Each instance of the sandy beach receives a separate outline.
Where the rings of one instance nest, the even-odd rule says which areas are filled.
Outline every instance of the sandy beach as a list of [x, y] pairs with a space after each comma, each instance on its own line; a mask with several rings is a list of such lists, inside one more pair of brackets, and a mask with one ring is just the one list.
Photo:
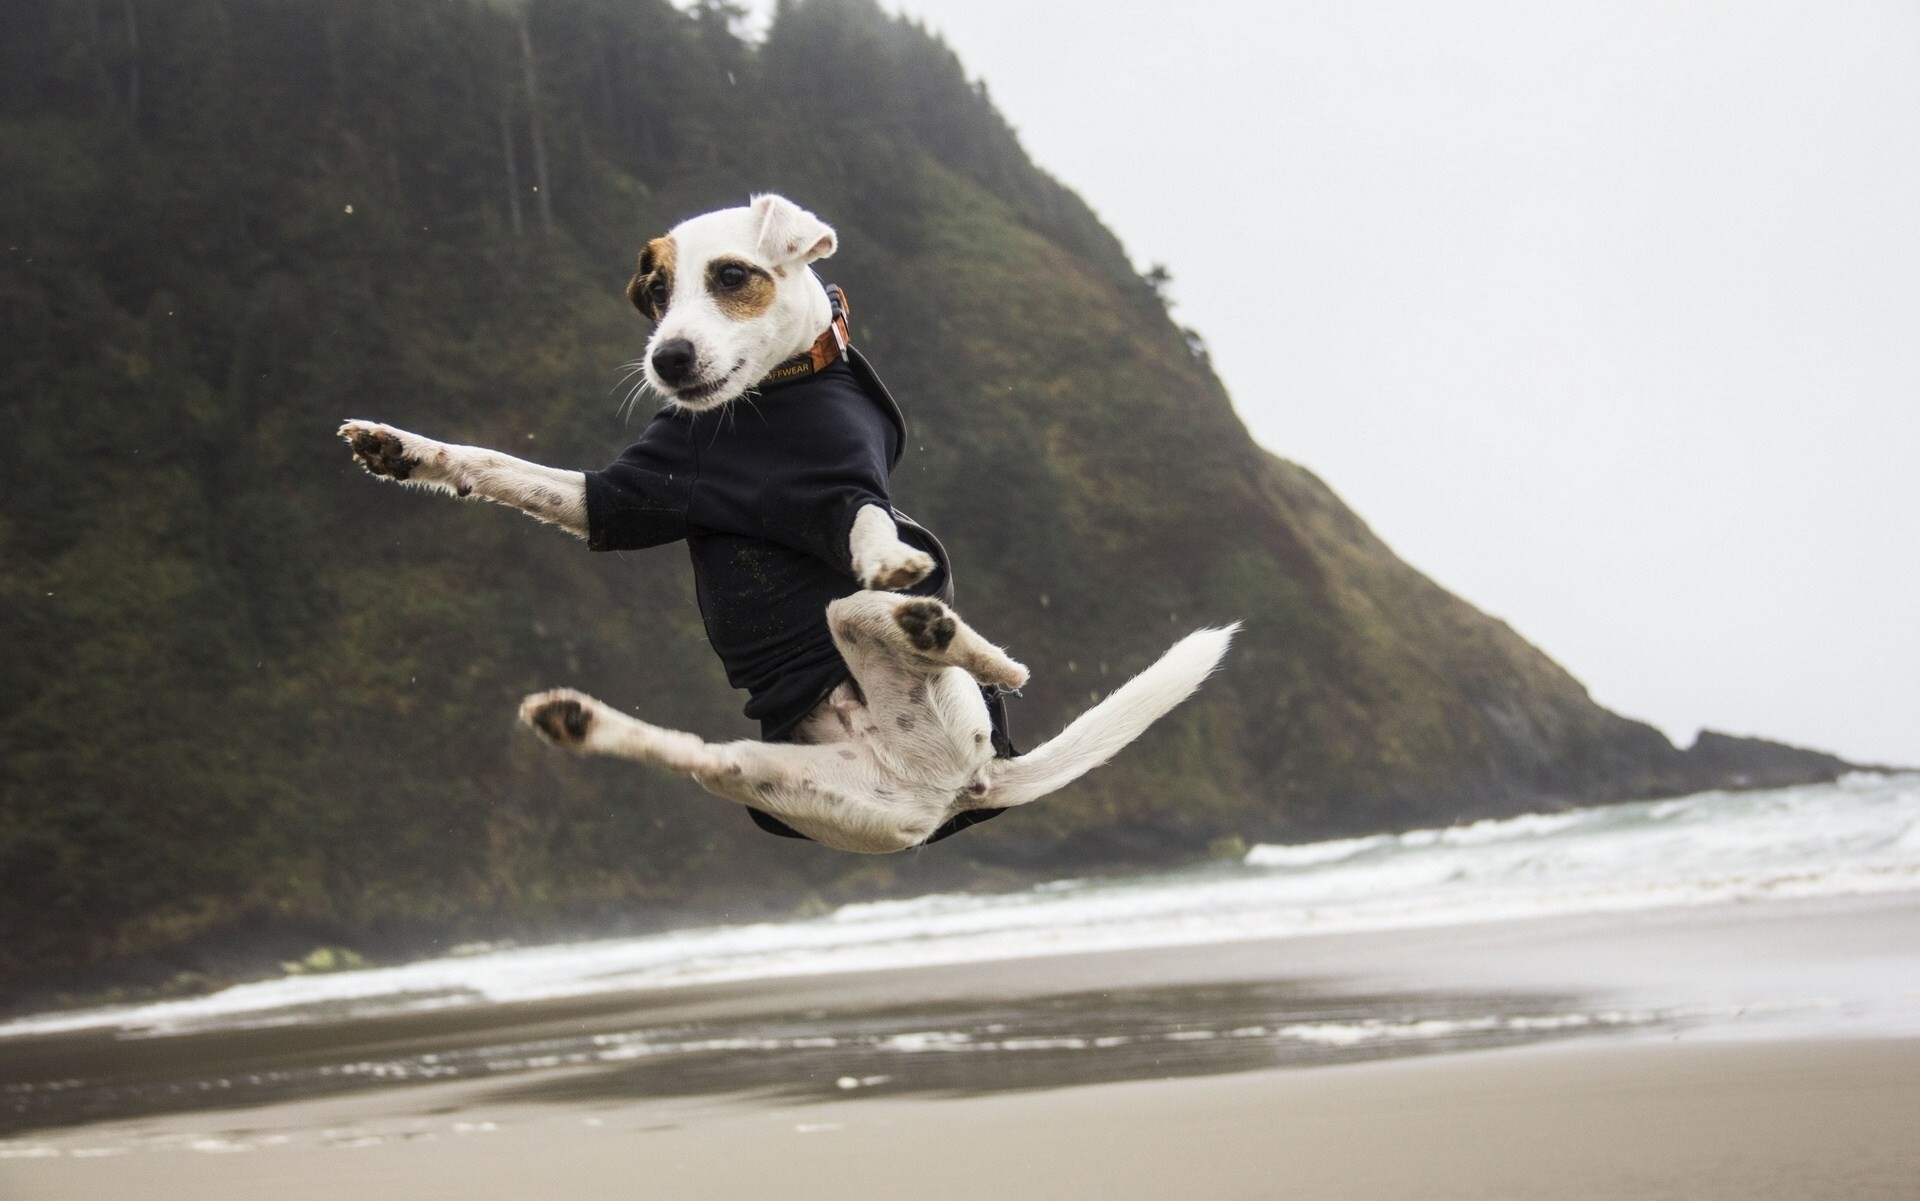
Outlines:
[[1911, 1198], [1920, 1163], [1912, 1119], [1920, 1104], [1920, 897], [1896, 894], [1019, 959], [151, 1037], [86, 1032], [0, 1041], [8, 1127], [0, 1143], [0, 1197], [15, 1201], [133, 1195], [165, 1199], [709, 1197], [1152, 1198]]
[[1447, 1198], [1554, 1199], [1910, 1199], [1920, 1174], [1920, 1146], [1911, 1124], [1920, 1107], [1920, 1041], [1799, 1041], [1694, 1045], [1562, 1046], [1170, 1081], [1141, 1081], [983, 1097], [760, 1105], [747, 1100], [592, 1104], [472, 1102], [471, 1085], [431, 1086], [364, 1099], [300, 1103], [247, 1112], [213, 1112], [122, 1129], [71, 1131], [39, 1144], [59, 1153], [0, 1162], [0, 1183], [10, 1201], [136, 1196], [201, 1201], [403, 1196], [418, 1201], [482, 1197], [564, 1199], [614, 1196], [846, 1198], [1285, 1198], [1430, 1201]]

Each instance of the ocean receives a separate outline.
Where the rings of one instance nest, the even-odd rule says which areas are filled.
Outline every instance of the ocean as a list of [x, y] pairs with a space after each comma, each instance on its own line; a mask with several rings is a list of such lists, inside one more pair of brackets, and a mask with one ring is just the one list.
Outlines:
[[1214, 944], [1799, 899], [1920, 891], [1920, 776], [1855, 774], [1834, 784], [1603, 806], [1450, 827], [1303, 844], [1255, 846], [1240, 860], [1133, 878], [1063, 880], [1005, 894], [944, 894], [847, 906], [813, 919], [718, 926], [549, 946], [495, 947], [398, 966], [260, 981], [189, 999], [21, 1016], [0, 1025], [0, 1039], [94, 1031], [135, 1038], [361, 1020], [480, 1006], [563, 1000], [673, 988], [1108, 951]]

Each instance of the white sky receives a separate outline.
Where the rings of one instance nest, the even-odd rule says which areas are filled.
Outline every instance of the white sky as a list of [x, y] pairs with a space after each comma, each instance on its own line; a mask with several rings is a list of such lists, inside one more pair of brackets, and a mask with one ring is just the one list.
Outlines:
[[1616, 710], [1655, 722], [1684, 744], [1701, 725], [1837, 750], [1859, 760], [1920, 762], [1920, 263], [1920, 3], [1582, 0], [1394, 3], [1094, 0], [887, 0], [942, 32], [990, 91], [1037, 161], [1087, 198], [1142, 264], [1168, 264], [1180, 320], [1203, 333], [1239, 410], [1261, 443], [1318, 471], [1404, 558], [1537, 642]]

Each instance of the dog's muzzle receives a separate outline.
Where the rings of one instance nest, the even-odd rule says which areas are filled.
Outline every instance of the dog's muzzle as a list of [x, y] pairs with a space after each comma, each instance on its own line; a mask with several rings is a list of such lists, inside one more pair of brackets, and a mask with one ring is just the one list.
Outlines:
[[667, 386], [676, 388], [688, 382], [693, 373], [697, 355], [693, 345], [687, 338], [671, 338], [655, 348], [650, 359], [655, 375]]

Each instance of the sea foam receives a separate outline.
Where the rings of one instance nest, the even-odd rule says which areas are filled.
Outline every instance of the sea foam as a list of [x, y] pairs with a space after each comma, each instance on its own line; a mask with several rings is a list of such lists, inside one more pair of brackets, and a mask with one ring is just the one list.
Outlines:
[[0, 1025], [0, 1037], [94, 1029], [152, 1036], [209, 1029], [343, 1020], [452, 1006], [559, 998], [706, 983], [1053, 955], [1716, 904], [1920, 890], [1920, 776], [1855, 775], [1829, 785], [1604, 806], [1427, 830], [1285, 846], [1257, 845], [1239, 862], [1126, 879], [1061, 881], [1012, 894], [932, 896], [849, 905], [816, 919], [711, 927], [563, 945], [497, 950], [394, 967], [293, 977], [237, 986], [202, 998], [30, 1016]]

